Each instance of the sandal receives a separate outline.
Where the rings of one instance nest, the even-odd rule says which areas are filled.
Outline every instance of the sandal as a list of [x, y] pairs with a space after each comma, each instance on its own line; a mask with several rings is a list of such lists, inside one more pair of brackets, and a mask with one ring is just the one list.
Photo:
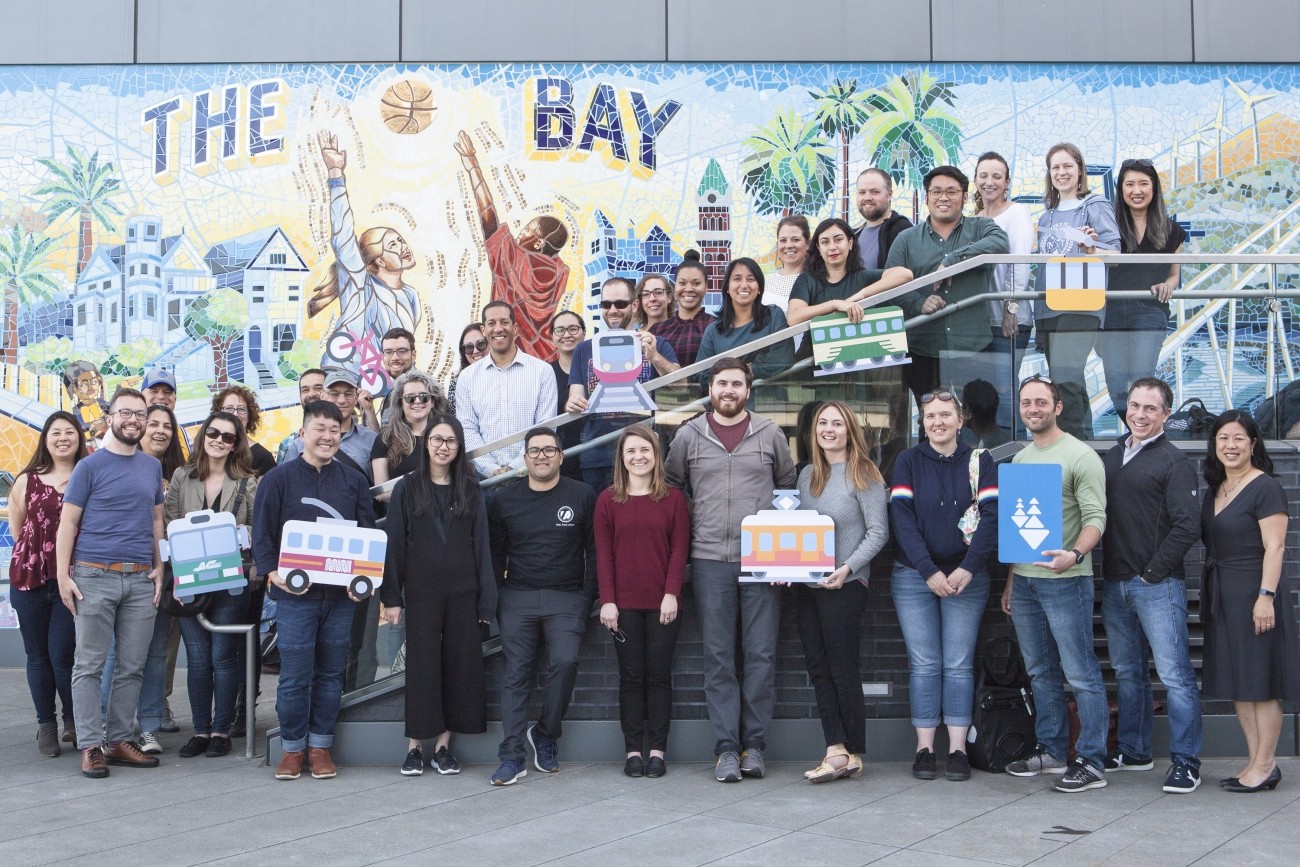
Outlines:
[[[805, 777], [812, 783], [825, 783], [850, 775], [853, 767], [853, 757], [842, 746], [829, 749], [821, 764], [812, 770], [805, 773]], [[843, 766], [837, 767], [831, 763], [830, 759], [844, 757], [846, 761]], [[861, 762], [859, 761], [856, 768], [857, 772], [861, 773]]]
[[864, 770], [862, 760], [860, 754], [850, 754], [848, 763], [845, 769], [849, 772], [848, 775], [851, 778], [857, 778], [861, 776]]

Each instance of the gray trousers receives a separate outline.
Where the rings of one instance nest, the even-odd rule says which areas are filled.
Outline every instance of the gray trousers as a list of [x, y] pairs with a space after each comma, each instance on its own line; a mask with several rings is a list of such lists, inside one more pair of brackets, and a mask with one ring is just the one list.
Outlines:
[[504, 660], [504, 669], [501, 693], [501, 715], [504, 738], [499, 749], [500, 760], [524, 761], [529, 702], [532, 692], [540, 644], [545, 641], [548, 659], [542, 709], [537, 725], [537, 734], [545, 739], [558, 740], [562, 733], [562, 721], [571, 698], [576, 678], [581, 641], [586, 629], [590, 603], [586, 594], [578, 591], [522, 590], [501, 586], [499, 595], [498, 614]]
[[[715, 736], [715, 755], [748, 748], [766, 749], [765, 735], [772, 718], [775, 694], [775, 665], [780, 613], [779, 589], [770, 584], [739, 584], [740, 563], [695, 559], [691, 566], [691, 580], [702, 634], [705, 671], [704, 691], [709, 715]], [[740, 632], [743, 670], [743, 683], [736, 673], [737, 628]]]
[[134, 719], [156, 615], [153, 599], [154, 587], [148, 572], [121, 573], [95, 569], [73, 562], [70, 576], [84, 597], [75, 604], [76, 646], [72, 676], [73, 705], [78, 747], [84, 749], [100, 745], [106, 737], [101, 729], [101, 682], [109, 649], [116, 638], [116, 663], [106, 717], [107, 743], [114, 744], [130, 740], [134, 732]]

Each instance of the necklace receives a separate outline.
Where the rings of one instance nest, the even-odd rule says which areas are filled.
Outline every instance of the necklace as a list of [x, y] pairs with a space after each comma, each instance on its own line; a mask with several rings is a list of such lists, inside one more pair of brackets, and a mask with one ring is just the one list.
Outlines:
[[1225, 497], [1237, 490], [1245, 479], [1250, 476], [1249, 470], [1248, 472], [1239, 477], [1235, 484], [1229, 485], [1226, 479], [1222, 487], [1222, 492]]

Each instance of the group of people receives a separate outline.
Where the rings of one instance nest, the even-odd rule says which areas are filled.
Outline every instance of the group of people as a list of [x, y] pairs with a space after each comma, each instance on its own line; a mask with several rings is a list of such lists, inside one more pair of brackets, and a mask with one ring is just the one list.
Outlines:
[[[561, 412], [584, 412], [596, 382], [585, 320], [566, 310], [551, 319], [552, 363], [521, 348], [514, 308], [493, 300], [460, 336], [461, 369], [447, 391], [418, 368], [414, 335], [397, 325], [380, 339], [391, 391], [377, 402], [348, 368], [308, 369], [298, 379], [304, 422], [272, 455], [250, 439], [260, 416], [254, 393], [236, 385], [218, 393], [191, 443], [174, 418], [176, 380], [162, 371], [112, 396], [102, 447], [87, 455], [80, 418], [54, 412], [11, 495], [14, 600], [22, 622], [41, 753], [53, 756], [74, 740], [87, 776], [106, 777], [109, 765], [155, 767], [167, 716], [168, 636], [185, 640], [193, 734], [179, 754], [224, 756], [237, 729], [243, 642], [159, 609], [166, 573], [159, 551], [167, 522], [201, 508], [229, 512], [252, 530], [244, 593], [218, 595], [206, 614], [213, 623], [254, 623], [274, 605], [281, 665], [276, 704], [284, 751], [276, 778], [335, 776], [331, 750], [343, 690], [374, 679], [374, 633], [380, 618], [406, 635], [406, 775], [459, 772], [450, 737], [487, 730], [481, 638], [494, 623], [503, 638], [502, 739], [493, 785], [512, 785], [532, 766], [551, 774], [593, 602], [619, 656], [619, 701], [628, 776], [663, 776], [672, 707], [672, 663], [688, 581], [701, 631], [718, 781], [763, 776], [774, 697], [781, 587], [740, 580], [741, 519], [768, 506], [773, 490], [797, 487], [805, 505], [835, 519], [835, 570], [823, 581], [795, 584], [799, 630], [827, 746], [822, 760], [804, 776], [818, 783], [861, 774], [866, 722], [860, 675], [860, 632], [871, 562], [894, 537], [890, 590], [907, 647], [917, 778], [937, 777], [936, 729], [947, 727], [946, 779], [970, 778], [964, 747], [973, 709], [975, 647], [991, 587], [998, 497], [995, 465], [962, 428], [975, 419], [996, 428], [980, 378], [980, 358], [1017, 359], [1035, 328], [1052, 372], [1020, 383], [1017, 409], [1033, 440], [1013, 460], [1062, 465], [1066, 545], [1011, 569], [1003, 592], [1034, 687], [1038, 749], [1009, 767], [1010, 774], [1060, 773], [1062, 792], [1104, 787], [1106, 771], [1152, 768], [1148, 646], [1169, 696], [1172, 760], [1163, 788], [1184, 793], [1199, 787], [1200, 699], [1189, 650], [1182, 558], [1199, 537], [1206, 543], [1204, 694], [1235, 701], [1250, 752], [1245, 767], [1222, 784], [1232, 792], [1276, 787], [1280, 700], [1300, 697], [1295, 616], [1281, 569], [1287, 502], [1250, 415], [1232, 410], [1214, 423], [1201, 497], [1191, 460], [1162, 436], [1173, 395], [1152, 372], [1178, 269], [1115, 266], [1111, 286], [1150, 284], [1151, 301], [1112, 301], [1101, 318], [1015, 303], [960, 306], [990, 288], [990, 274], [971, 270], [895, 300], [910, 318], [959, 309], [911, 328], [904, 381], [918, 408], [924, 441], [894, 456], [888, 480], [871, 457], [857, 408], [836, 400], [809, 406], [805, 465], [796, 466], [782, 428], [748, 408], [753, 381], [789, 367], [797, 348], [788, 340], [733, 358], [733, 350], [825, 312], [859, 318], [869, 297], [983, 253], [1029, 252], [1033, 233], [1023, 206], [1009, 201], [1007, 161], [987, 153], [976, 163], [976, 215], [964, 214], [970, 180], [955, 166], [938, 166], [924, 178], [929, 218], [917, 227], [892, 211], [889, 174], [870, 168], [857, 181], [863, 227], [789, 216], [777, 227], [782, 269], [769, 276], [748, 257], [727, 265], [720, 315], [702, 310], [708, 271], [690, 254], [672, 278], [607, 279], [599, 297], [605, 326], [638, 331], [644, 381], [719, 355], [704, 377], [711, 409], [680, 426], [666, 451], [659, 430], [624, 426], [616, 444], [565, 458], [567, 449], [617, 430], [629, 420], [594, 415], [556, 430], [541, 424]], [[1079, 149], [1063, 143], [1047, 155], [1047, 209], [1038, 226], [1040, 252], [1176, 252], [1183, 234], [1165, 213], [1155, 170], [1143, 159], [1123, 164], [1114, 208], [1090, 193]], [[363, 601], [338, 586], [292, 591], [276, 568], [284, 523], [326, 515], [319, 504], [367, 528], [384, 512], [389, 554], [379, 594]], [[1112, 396], [1131, 430], [1102, 460], [1080, 439], [1092, 437], [1081, 369], [1094, 344], [1100, 347]], [[1120, 692], [1119, 748], [1105, 752], [1107, 704], [1092, 640], [1093, 551], [1105, 529], [1103, 616]], [[541, 645], [548, 661], [542, 714], [529, 726], [529, 700]], [[1081, 727], [1071, 764], [1063, 682], [1074, 690]], [[1004, 266], [992, 275], [997, 289], [1026, 288], [1029, 268]], [[66, 730], [59, 739], [55, 696]]]

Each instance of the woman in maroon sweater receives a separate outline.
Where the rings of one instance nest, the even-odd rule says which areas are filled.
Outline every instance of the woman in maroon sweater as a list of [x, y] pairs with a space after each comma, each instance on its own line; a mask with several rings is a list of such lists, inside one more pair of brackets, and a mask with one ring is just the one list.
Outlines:
[[[671, 670], [679, 627], [678, 600], [684, 579], [690, 541], [690, 521], [685, 494], [665, 481], [658, 435], [642, 424], [627, 428], [618, 440], [612, 486], [599, 494], [595, 514], [597, 573], [601, 601], [600, 620], [614, 635], [620, 671], [620, 717], [627, 753], [624, 773], [631, 777], [662, 777], [666, 771], [664, 755], [670, 726], [672, 695]], [[649, 759], [643, 762], [642, 750], [648, 735]]]

